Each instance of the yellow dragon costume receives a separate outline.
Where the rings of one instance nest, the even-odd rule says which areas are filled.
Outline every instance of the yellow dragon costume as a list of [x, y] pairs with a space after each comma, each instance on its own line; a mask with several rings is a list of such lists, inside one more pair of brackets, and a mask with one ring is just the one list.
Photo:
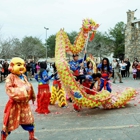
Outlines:
[[57, 69], [57, 71], [58, 73], [64, 88], [75, 103], [81, 106], [83, 106], [91, 108], [96, 107], [102, 105], [105, 109], [118, 108], [123, 107], [133, 98], [136, 93], [135, 89], [131, 88], [129, 88], [125, 89], [122, 93], [113, 93], [112, 91], [111, 95], [108, 91], [104, 90], [95, 95], [89, 95], [84, 92], [83, 88], [84, 87], [77, 82], [76, 82], [71, 70], [70, 71], [69, 65], [66, 59], [66, 52], [69, 51], [74, 54], [77, 54], [81, 52], [87, 44], [89, 36], [89, 32], [90, 33], [92, 34], [90, 40], [92, 40], [93, 39], [97, 29], [99, 26], [98, 24], [91, 19], [87, 19], [83, 20], [82, 28], [81, 28], [79, 33], [74, 43], [74, 45], [71, 44], [69, 39], [64, 29], [60, 29], [56, 36], [55, 56], [55, 62]]
[[57, 75], [57, 70], [55, 64], [53, 66], [54, 72], [56, 72], [54, 75], [54, 79], [53, 84], [51, 90], [52, 88], [51, 93], [50, 104], [53, 105], [57, 102], [59, 107], [66, 107], [67, 105], [66, 99], [66, 95], [63, 88], [58, 74]]
[[57, 101], [58, 102], [58, 106], [60, 107], [64, 107], [67, 106], [66, 97], [64, 90], [62, 87], [60, 89], [59, 86], [58, 87], [56, 84], [52, 86], [51, 97], [50, 102], [53, 106], [56, 102]]

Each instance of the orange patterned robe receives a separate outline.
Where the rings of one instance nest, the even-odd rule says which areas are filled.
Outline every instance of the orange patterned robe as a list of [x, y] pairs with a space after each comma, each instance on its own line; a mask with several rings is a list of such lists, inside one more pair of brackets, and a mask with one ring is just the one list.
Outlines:
[[[35, 96], [32, 85], [28, 82], [26, 76], [24, 76], [24, 80], [20, 79], [18, 76], [11, 73], [11, 74], [8, 75], [6, 79], [6, 92], [8, 95], [9, 96], [9, 100], [5, 108], [4, 114], [3, 129], [4, 132], [7, 132], [15, 130], [18, 126], [22, 124], [23, 125], [33, 124], [34, 122], [34, 118], [31, 112], [30, 106], [29, 105], [29, 101], [32, 100], [34, 101], [35, 100]], [[26, 88], [27, 90], [26, 86], [30, 87], [29, 88], [27, 92]]]

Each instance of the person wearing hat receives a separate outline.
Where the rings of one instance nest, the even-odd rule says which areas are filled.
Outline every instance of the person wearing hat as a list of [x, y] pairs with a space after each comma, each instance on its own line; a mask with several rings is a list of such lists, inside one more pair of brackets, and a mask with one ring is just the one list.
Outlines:
[[[83, 67], [83, 64], [86, 59], [86, 51], [85, 54], [84, 59], [79, 59], [79, 55], [77, 54], [73, 54], [73, 60], [69, 62], [70, 66], [70, 69], [73, 71], [73, 75], [76, 77], [76, 81], [80, 80], [82, 84], [82, 79], [85, 79], [84, 73], [83, 75], [80, 75], [80, 71], [81, 73], [80, 68]], [[81, 108], [80, 106], [75, 103], [73, 105], [75, 111], [79, 112]], [[69, 100], [71, 100], [70, 98]]]
[[[73, 54], [73, 60], [69, 62], [70, 66], [70, 68], [73, 72], [73, 74], [76, 78], [76, 81], [80, 80], [81, 81], [83, 80], [81, 79], [85, 79], [84, 72], [83, 66], [84, 68], [84, 62], [86, 59], [86, 52], [84, 58], [84, 59], [79, 59], [79, 55], [77, 54]], [[79, 74], [81, 73], [81, 69], [82, 67], [83, 71], [83, 74]], [[81, 83], [83, 82], [79, 82]]]

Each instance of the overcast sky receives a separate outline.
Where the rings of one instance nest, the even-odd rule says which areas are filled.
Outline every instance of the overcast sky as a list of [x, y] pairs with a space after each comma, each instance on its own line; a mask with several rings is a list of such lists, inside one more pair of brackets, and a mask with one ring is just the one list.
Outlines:
[[99, 31], [103, 32], [109, 29], [114, 27], [116, 23], [122, 21], [126, 23], [127, 19], [127, 13], [128, 9], [132, 10], [139, 9], [135, 13], [135, 17], [140, 18], [140, 0], [0, 0], [0, 33], [3, 38], [14, 37], [21, 39], [26, 36], [31, 36], [40, 38], [44, 43], [46, 36], [46, 32], [44, 28], [45, 27], [49, 28], [48, 33], [47, 31], [48, 36], [52, 35], [59, 31], [60, 28], [64, 28], [66, 32], [78, 31], [81, 26], [83, 18], [91, 18], [100, 24]]

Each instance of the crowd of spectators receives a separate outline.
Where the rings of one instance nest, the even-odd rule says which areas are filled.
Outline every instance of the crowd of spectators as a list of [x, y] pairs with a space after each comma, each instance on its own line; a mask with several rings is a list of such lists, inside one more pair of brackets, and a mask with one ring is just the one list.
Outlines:
[[1, 59], [0, 64], [0, 82], [2, 82], [5, 77], [6, 79], [6, 77], [9, 73], [8, 69], [9, 65], [9, 62], [6, 60], [2, 61]]
[[[27, 70], [25, 74], [27, 76], [28, 80], [29, 80], [31, 81], [35, 74], [38, 73], [39, 73], [40, 69], [40, 62], [36, 61], [38, 62], [36, 62], [32, 60], [28, 60], [24, 62], [26, 62], [26, 70]], [[0, 60], [0, 82], [2, 82], [7, 76], [10, 72], [8, 70], [9, 65], [9, 61], [7, 60]], [[53, 71], [52, 65], [53, 64], [49, 63], [47, 65], [47, 70], [50, 74], [54, 72]]]
[[[132, 74], [132, 77], [135, 79], [140, 79], [140, 63], [138, 59], [136, 58], [134, 58], [134, 60], [131, 64], [128, 58], [125, 59], [120, 61], [118, 59], [114, 59], [112, 63], [111, 63], [113, 70], [113, 76], [111, 77], [115, 78], [113, 80], [114, 84], [118, 76], [119, 78], [119, 79], [122, 83], [122, 79], [128, 77], [130, 77], [130, 74]], [[26, 73], [25, 73], [28, 79], [28, 80], [32, 80], [32, 79], [34, 76], [34, 74], [38, 73], [40, 69], [40, 62], [35, 62], [32, 60], [28, 60], [30, 61], [26, 61], [26, 71], [27, 69]], [[2, 82], [6, 77], [9, 73], [8, 69], [9, 65], [9, 61], [5, 60], [0, 60], [0, 82]], [[47, 71], [51, 74], [53, 71], [52, 65], [50, 62], [47, 66]]]
[[[134, 80], [139, 79], [140, 79], [140, 63], [137, 58], [134, 58], [134, 62], [133, 60], [132, 65], [130, 62], [128, 58], [125, 59], [120, 61], [116, 59], [114, 59], [111, 65], [112, 65], [113, 70], [113, 74], [114, 82], [116, 78], [115, 73], [117, 68], [117, 72], [119, 73], [118, 75], [120, 79], [123, 78], [131, 77], [130, 76], [131, 73]], [[117, 63], [117, 65], [114, 64]]]

